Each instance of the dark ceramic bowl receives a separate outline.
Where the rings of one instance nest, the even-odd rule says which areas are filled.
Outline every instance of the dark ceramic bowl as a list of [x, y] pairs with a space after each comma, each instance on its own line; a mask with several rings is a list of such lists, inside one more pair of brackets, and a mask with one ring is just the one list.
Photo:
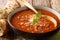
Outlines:
[[[8, 15], [8, 19], [7, 19], [9, 24], [11, 27], [13, 29], [17, 31], [19, 29], [17, 29], [11, 24], [10, 20], [13, 15], [19, 11], [21, 11], [27, 9], [27, 7], [22, 7], [20, 8], [19, 8], [12, 12]], [[34, 6], [34, 8], [38, 9], [42, 9], [47, 10], [51, 12], [56, 15], [59, 19], [60, 21], [60, 15], [58, 11], [57, 13], [57, 11], [47, 7], [39, 6]], [[51, 31], [53, 31], [57, 29], [58, 27], [55, 29]], [[20, 30], [19, 30], [20, 32], [22, 31]], [[44, 34], [43, 32], [42, 34]], [[34, 33], [33, 32], [33, 34], [34, 34]]]

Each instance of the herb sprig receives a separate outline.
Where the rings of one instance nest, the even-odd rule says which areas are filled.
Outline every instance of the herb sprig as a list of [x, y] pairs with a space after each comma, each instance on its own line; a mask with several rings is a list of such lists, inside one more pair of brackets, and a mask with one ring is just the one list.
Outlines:
[[41, 18], [41, 14], [42, 16], [41, 12], [39, 12], [35, 14], [32, 21], [33, 24], [36, 24], [39, 18]]

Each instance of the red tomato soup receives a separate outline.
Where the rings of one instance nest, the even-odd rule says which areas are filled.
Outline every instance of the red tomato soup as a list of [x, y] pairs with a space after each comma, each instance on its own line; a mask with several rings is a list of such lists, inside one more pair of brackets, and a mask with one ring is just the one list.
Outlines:
[[[37, 24], [35, 25], [34, 25], [30, 22], [29, 21], [30, 19], [35, 13], [29, 9], [25, 9], [27, 10], [20, 11], [16, 13], [12, 16], [11, 20], [10, 20], [12, 25], [17, 29], [21, 31], [32, 33], [39, 33], [48, 32], [53, 30], [57, 28], [56, 27], [55, 27], [53, 22], [44, 18], [45, 17], [42, 17], [39, 19]], [[55, 18], [58, 24], [57, 26], [58, 28], [59, 22], [59, 20], [57, 16], [50, 12], [46, 10], [40, 9], [36, 9], [42, 13], [42, 14], [51, 16]]]

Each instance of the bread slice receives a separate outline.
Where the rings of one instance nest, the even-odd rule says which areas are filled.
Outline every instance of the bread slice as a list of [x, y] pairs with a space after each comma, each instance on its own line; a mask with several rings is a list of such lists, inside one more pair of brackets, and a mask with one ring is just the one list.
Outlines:
[[9, 0], [6, 5], [4, 9], [9, 13], [10, 12], [14, 10], [19, 7], [19, 5], [16, 0]]
[[[6, 18], [10, 12], [14, 11], [15, 9], [19, 7], [19, 5], [16, 0], [0, 0], [0, 18]], [[4, 5], [4, 3], [5, 3], [5, 4]]]
[[6, 32], [6, 30], [7, 26], [6, 28], [7, 23], [6, 19], [0, 19], [0, 36], [4, 35]]

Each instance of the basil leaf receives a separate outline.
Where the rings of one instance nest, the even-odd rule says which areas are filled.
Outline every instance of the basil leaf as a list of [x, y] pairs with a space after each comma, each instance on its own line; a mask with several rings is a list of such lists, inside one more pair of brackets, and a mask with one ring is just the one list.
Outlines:
[[41, 12], [39, 12], [34, 15], [32, 23], [35, 24], [36, 24], [38, 19], [41, 18]]
[[32, 23], [35, 24], [37, 23], [37, 20], [35, 19], [34, 18]]
[[35, 14], [37, 19], [41, 17], [41, 12], [39, 12]]

